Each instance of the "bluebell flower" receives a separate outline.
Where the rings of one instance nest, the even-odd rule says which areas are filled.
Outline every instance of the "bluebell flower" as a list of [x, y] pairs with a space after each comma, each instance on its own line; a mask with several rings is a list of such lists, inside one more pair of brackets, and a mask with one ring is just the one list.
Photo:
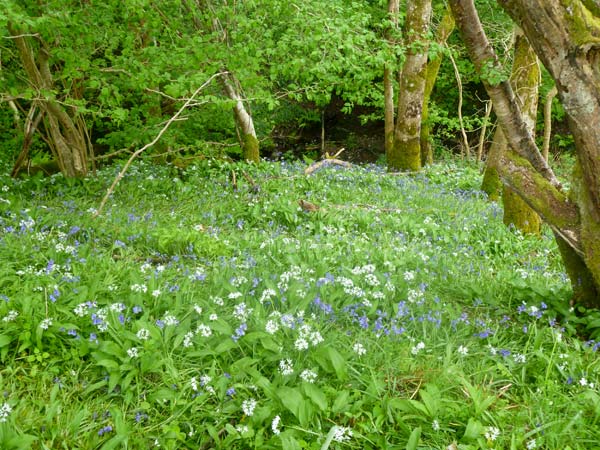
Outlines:
[[112, 431], [113, 429], [111, 425], [108, 425], [102, 428], [98, 431], [98, 436], [101, 436]]

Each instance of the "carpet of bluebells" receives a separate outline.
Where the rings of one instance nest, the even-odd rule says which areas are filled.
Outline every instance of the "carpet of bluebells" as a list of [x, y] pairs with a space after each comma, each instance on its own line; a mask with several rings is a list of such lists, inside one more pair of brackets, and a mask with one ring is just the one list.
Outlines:
[[[419, 175], [389, 174], [376, 165], [351, 168], [325, 167], [306, 177], [302, 163], [266, 162], [256, 166], [204, 160], [183, 170], [142, 161], [132, 166], [99, 216], [92, 217], [119, 167], [106, 167], [88, 180], [67, 180], [60, 176], [14, 179], [0, 175], [0, 449], [110, 449], [114, 448], [217, 449], [600, 449], [600, 383], [596, 342], [576, 336], [567, 317], [570, 291], [551, 233], [528, 238], [502, 225], [502, 208], [479, 193], [480, 171], [451, 162], [433, 165]], [[306, 211], [299, 207], [299, 198], [319, 205], [319, 211]]]

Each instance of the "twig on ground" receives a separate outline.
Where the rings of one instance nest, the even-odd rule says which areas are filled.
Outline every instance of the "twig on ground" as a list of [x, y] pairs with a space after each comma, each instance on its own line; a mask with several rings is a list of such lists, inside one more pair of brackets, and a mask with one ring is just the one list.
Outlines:
[[338, 165], [349, 168], [353, 166], [351, 163], [341, 160], [333, 158], [329, 158], [316, 162], [312, 163], [310, 166], [305, 169], [304, 174], [306, 175], [310, 175], [317, 170], [323, 166], [332, 165]]

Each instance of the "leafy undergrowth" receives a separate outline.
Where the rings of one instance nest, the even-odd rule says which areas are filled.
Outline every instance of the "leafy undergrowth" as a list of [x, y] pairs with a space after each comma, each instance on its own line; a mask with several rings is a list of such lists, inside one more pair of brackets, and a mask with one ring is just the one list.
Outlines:
[[[90, 180], [0, 178], [0, 432], [0, 448], [69, 449], [117, 448], [216, 449], [446, 449], [598, 449], [600, 406], [597, 352], [594, 344], [573, 338], [569, 323], [557, 322], [555, 311], [566, 306], [570, 292], [550, 232], [540, 238], [527, 238], [503, 227], [499, 205], [487, 203], [478, 190], [479, 172], [450, 163], [436, 165], [415, 176], [388, 174], [376, 165], [346, 169], [328, 167], [306, 177], [300, 164], [269, 163], [253, 166], [206, 162], [182, 171], [140, 162], [126, 175], [98, 219], [91, 216], [118, 168], [106, 168]], [[309, 213], [298, 206], [299, 198], [321, 207]]]

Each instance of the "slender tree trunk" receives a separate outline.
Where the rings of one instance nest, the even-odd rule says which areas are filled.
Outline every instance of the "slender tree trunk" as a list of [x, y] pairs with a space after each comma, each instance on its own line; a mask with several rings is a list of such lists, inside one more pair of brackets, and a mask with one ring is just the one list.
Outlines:
[[[439, 52], [436, 57], [428, 62], [426, 76], [421, 123], [420, 143], [421, 149], [421, 163], [424, 165], [433, 163], [433, 148], [431, 140], [431, 125], [428, 120], [429, 116], [429, 102], [431, 94], [435, 85], [443, 57], [443, 53]], [[447, 8], [437, 28], [435, 40], [438, 45], [443, 46], [456, 26], [450, 8]]]
[[82, 177], [86, 175], [88, 170], [87, 156], [88, 152], [85, 125], [84, 121], [77, 121], [77, 112], [72, 108], [66, 108], [53, 98], [44, 96], [44, 92], [48, 92], [55, 89], [49, 64], [49, 53], [42, 41], [37, 51], [20, 32], [9, 23], [8, 28], [16, 45], [24, 69], [30, 84], [38, 93], [41, 98], [36, 100], [40, 109], [44, 114], [47, 133], [47, 140], [56, 159], [60, 170], [66, 177]]
[[419, 171], [421, 167], [420, 134], [427, 65], [427, 37], [431, 14], [431, 0], [408, 0], [405, 29], [407, 53], [401, 76], [398, 99], [397, 120], [394, 133], [394, 141], [392, 150], [388, 156], [388, 168], [393, 171], [400, 170]]
[[523, 30], [533, 48], [555, 81], [559, 97], [568, 117], [570, 129], [574, 137], [578, 161], [569, 198], [561, 192], [561, 186], [536, 145], [533, 136], [529, 133], [512, 89], [507, 82], [492, 82], [486, 78], [490, 70], [500, 70], [498, 60], [483, 30], [472, 0], [450, 0], [456, 22], [470, 55], [495, 106], [499, 122], [512, 150], [504, 154], [498, 167], [503, 182], [510, 185], [545, 221], [554, 231], [573, 288], [575, 301], [589, 307], [600, 307], [600, 301], [600, 77], [598, 62], [600, 55], [597, 37], [600, 33], [600, 18], [595, 16], [578, 0], [566, 2], [559, 0], [497, 0]]
[[482, 160], [484, 148], [485, 140], [487, 132], [487, 127], [489, 123], [489, 118], [493, 109], [493, 105], [491, 101], [487, 101], [485, 108], [485, 113], [480, 135], [477, 148], [476, 159], [477, 163], [480, 163]]
[[[395, 72], [393, 69], [393, 64], [385, 64], [384, 69], [384, 122], [385, 144], [385, 150], [387, 156], [392, 152], [394, 136], [394, 87]], [[399, 0], [388, 0], [388, 17], [391, 23], [392, 27], [397, 27], [398, 23], [399, 5]], [[386, 39], [390, 45], [394, 45], [392, 38], [392, 33], [390, 29], [386, 30]]]
[[229, 73], [221, 77], [225, 92], [228, 97], [235, 102], [233, 109], [236, 123], [240, 130], [240, 145], [242, 149], [242, 155], [244, 160], [258, 163], [260, 159], [259, 154], [259, 142], [257, 138], [253, 122], [252, 117], [248, 112], [244, 104], [243, 100], [238, 91], [235, 78]]
[[551, 114], [552, 110], [552, 101], [556, 96], [558, 92], [555, 85], [547, 94], [545, 98], [544, 111], [544, 134], [543, 138], [542, 155], [547, 162], [549, 158], [549, 150], [551, 137], [552, 125], [552, 118]]

